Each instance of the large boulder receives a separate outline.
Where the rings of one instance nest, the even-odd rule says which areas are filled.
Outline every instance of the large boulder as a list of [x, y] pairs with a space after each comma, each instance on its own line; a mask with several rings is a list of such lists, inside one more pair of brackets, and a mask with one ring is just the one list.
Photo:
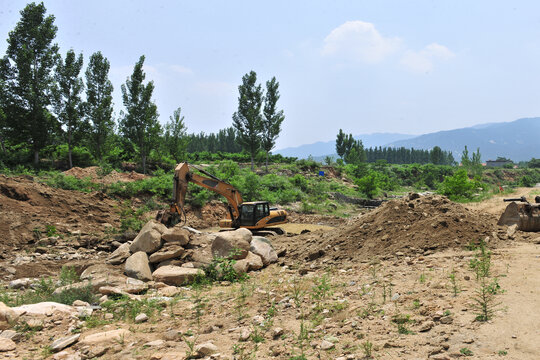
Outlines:
[[163, 240], [168, 243], [175, 243], [181, 246], [184, 246], [188, 244], [190, 239], [189, 236], [189, 231], [181, 227], [177, 226], [170, 228], [163, 232], [162, 237]]
[[18, 318], [18, 314], [13, 309], [6, 305], [2, 302], [0, 302], [0, 330], [5, 330], [9, 328], [16, 322]]
[[265, 267], [266, 266], [271, 263], [277, 262], [278, 258], [277, 254], [271, 244], [269, 240], [264, 237], [254, 236], [251, 241], [249, 250], [253, 253], [260, 256]]
[[57, 312], [64, 313], [70, 315], [75, 315], [79, 312], [74, 307], [67, 305], [59, 303], [53, 302], [43, 302], [39, 303], [22, 305], [11, 309], [17, 313], [28, 315], [44, 315], [49, 316]]
[[131, 253], [135, 253], [141, 251], [143, 251], [149, 254], [154, 252], [158, 250], [162, 245], [162, 241], [161, 237], [163, 233], [167, 230], [166, 226], [154, 220], [151, 220], [143, 227], [130, 246]]
[[98, 344], [101, 345], [105, 343], [122, 342], [131, 334], [129, 330], [123, 329], [118, 329], [86, 335], [80, 342], [83, 345], [94, 345]]
[[252, 238], [251, 230], [241, 228], [234, 231], [227, 231], [219, 233], [212, 242], [212, 253], [214, 257], [231, 258], [237, 260], [244, 259], [247, 255], [250, 249], [250, 242]]
[[150, 255], [149, 259], [150, 263], [156, 263], [164, 261], [164, 260], [176, 258], [180, 256], [184, 253], [184, 249], [180, 246], [175, 244], [167, 244], [158, 251]]
[[186, 284], [192, 282], [198, 274], [204, 274], [201, 270], [193, 268], [182, 267], [178, 266], [170, 265], [166, 265], [168, 266], [163, 266], [154, 271], [152, 275], [155, 281], [159, 281], [164, 283], [168, 285], [173, 285], [177, 286]]
[[250, 251], [247, 256], [244, 260], [246, 260], [248, 264], [248, 270], [251, 271], [262, 269], [264, 265], [262, 259], [259, 255], [255, 254]]
[[118, 265], [122, 263], [131, 255], [130, 248], [131, 243], [128, 242], [121, 245], [107, 258], [106, 263], [114, 265]]
[[126, 261], [125, 266], [125, 274], [130, 277], [145, 281], [152, 281], [152, 273], [150, 268], [147, 254], [143, 251], [139, 251], [130, 256]]

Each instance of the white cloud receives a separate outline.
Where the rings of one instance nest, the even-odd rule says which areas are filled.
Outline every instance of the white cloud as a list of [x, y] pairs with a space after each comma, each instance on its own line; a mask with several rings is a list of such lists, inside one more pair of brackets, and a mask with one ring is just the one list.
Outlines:
[[171, 65], [170, 68], [173, 71], [180, 74], [185, 75], [191, 75], [193, 74], [193, 70], [187, 67], [185, 67], [181, 65]]
[[434, 62], [438, 60], [446, 61], [455, 57], [455, 54], [446, 47], [436, 43], [432, 43], [423, 48], [422, 50], [418, 51], [409, 50], [404, 53], [401, 59], [401, 64], [410, 71], [418, 73], [427, 73], [432, 71], [434, 66]]
[[378, 32], [372, 23], [360, 21], [348, 21], [332, 30], [328, 36], [324, 39], [324, 45], [321, 53], [326, 56], [334, 56], [367, 63], [377, 63], [381, 61], [389, 55], [397, 51], [401, 42], [399, 38], [393, 38], [385, 37]]

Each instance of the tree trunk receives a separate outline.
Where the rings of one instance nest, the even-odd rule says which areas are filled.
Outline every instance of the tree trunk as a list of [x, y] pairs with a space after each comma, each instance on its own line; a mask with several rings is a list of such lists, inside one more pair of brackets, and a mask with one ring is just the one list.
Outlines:
[[38, 167], [39, 163], [39, 151], [40, 150], [34, 149], [34, 166], [37, 167]]
[[251, 156], [251, 170], [254, 171], [254, 155], [252, 151]]
[[68, 131], [68, 154], [69, 168], [70, 170], [73, 166], [72, 157], [72, 153], [71, 140], [72, 136], [71, 131]]
[[4, 141], [4, 139], [2, 135], [0, 135], [0, 146], [2, 150], [2, 151], [5, 155], [6, 151]]
[[146, 154], [143, 152], [141, 155], [143, 171], [143, 174], [146, 174]]
[[266, 173], [268, 173], [268, 164], [269, 156], [269, 152], [266, 152]]

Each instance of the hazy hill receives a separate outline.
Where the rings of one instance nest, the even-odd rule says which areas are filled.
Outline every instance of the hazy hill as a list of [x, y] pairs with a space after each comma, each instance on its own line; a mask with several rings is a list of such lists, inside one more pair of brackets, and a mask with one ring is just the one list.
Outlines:
[[[310, 144], [301, 145], [297, 147], [291, 147], [273, 151], [273, 153], [280, 154], [284, 156], [288, 156], [302, 158], [306, 158], [311, 155], [315, 158], [318, 158], [330, 155], [337, 157], [335, 147], [335, 141], [329, 141], [325, 142], [318, 142]], [[374, 133], [370, 134], [357, 135], [353, 138], [362, 140], [365, 147], [382, 146], [391, 142], [412, 138], [417, 135], [412, 135], [393, 133]]]
[[509, 158], [515, 161], [522, 161], [529, 160], [533, 157], [540, 158], [540, 148], [539, 144], [540, 134], [540, 118], [523, 118], [511, 122], [483, 124], [471, 127], [432, 133], [423, 135], [408, 139], [393, 141], [387, 145], [391, 146], [421, 149], [430, 149], [436, 146], [448, 151], [452, 151], [457, 162], [460, 158], [466, 144], [470, 154], [479, 147], [483, 161], [495, 159], [499, 156]]

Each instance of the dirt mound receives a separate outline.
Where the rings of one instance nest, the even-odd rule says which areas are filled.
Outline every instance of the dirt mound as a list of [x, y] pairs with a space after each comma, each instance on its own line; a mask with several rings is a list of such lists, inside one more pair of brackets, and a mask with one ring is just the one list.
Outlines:
[[96, 166], [92, 166], [86, 168], [74, 167], [71, 169], [64, 172], [65, 175], [69, 176], [73, 176], [79, 179], [90, 178], [92, 182], [98, 183], [107, 184], [118, 182], [131, 182], [144, 179], [149, 176], [132, 171], [128, 173], [121, 173], [114, 170], [110, 173], [106, 175], [101, 174], [100, 167]]
[[420, 253], [430, 250], [439, 250], [451, 247], [463, 247], [471, 242], [489, 237], [493, 243], [493, 234], [496, 229], [496, 219], [486, 214], [477, 213], [449, 200], [445, 197], [436, 195], [420, 196], [412, 196], [387, 202], [378, 208], [366, 214], [350, 219], [347, 224], [332, 232], [316, 232], [305, 234], [285, 240], [284, 244], [293, 258], [310, 259], [329, 255], [336, 260], [343, 259], [348, 259], [352, 260], [374, 256], [392, 255], [397, 252], [410, 253]]
[[205, 229], [219, 226], [219, 220], [226, 218], [227, 214], [227, 210], [226, 205], [219, 201], [213, 200], [206, 204], [201, 208], [194, 208], [187, 206], [186, 209], [186, 214], [187, 218], [186, 225], [192, 227], [196, 229]]
[[48, 224], [49, 230], [61, 234], [79, 230], [81, 235], [88, 234], [98, 235], [103, 233], [106, 227], [105, 222], [117, 228], [120, 222], [117, 202], [98, 192], [87, 194], [79, 192], [52, 188], [46, 185], [35, 182], [31, 177], [7, 177], [0, 174], [0, 233], [2, 237], [0, 241], [0, 250], [12, 249], [20, 245], [32, 243], [39, 237], [46, 237]]

